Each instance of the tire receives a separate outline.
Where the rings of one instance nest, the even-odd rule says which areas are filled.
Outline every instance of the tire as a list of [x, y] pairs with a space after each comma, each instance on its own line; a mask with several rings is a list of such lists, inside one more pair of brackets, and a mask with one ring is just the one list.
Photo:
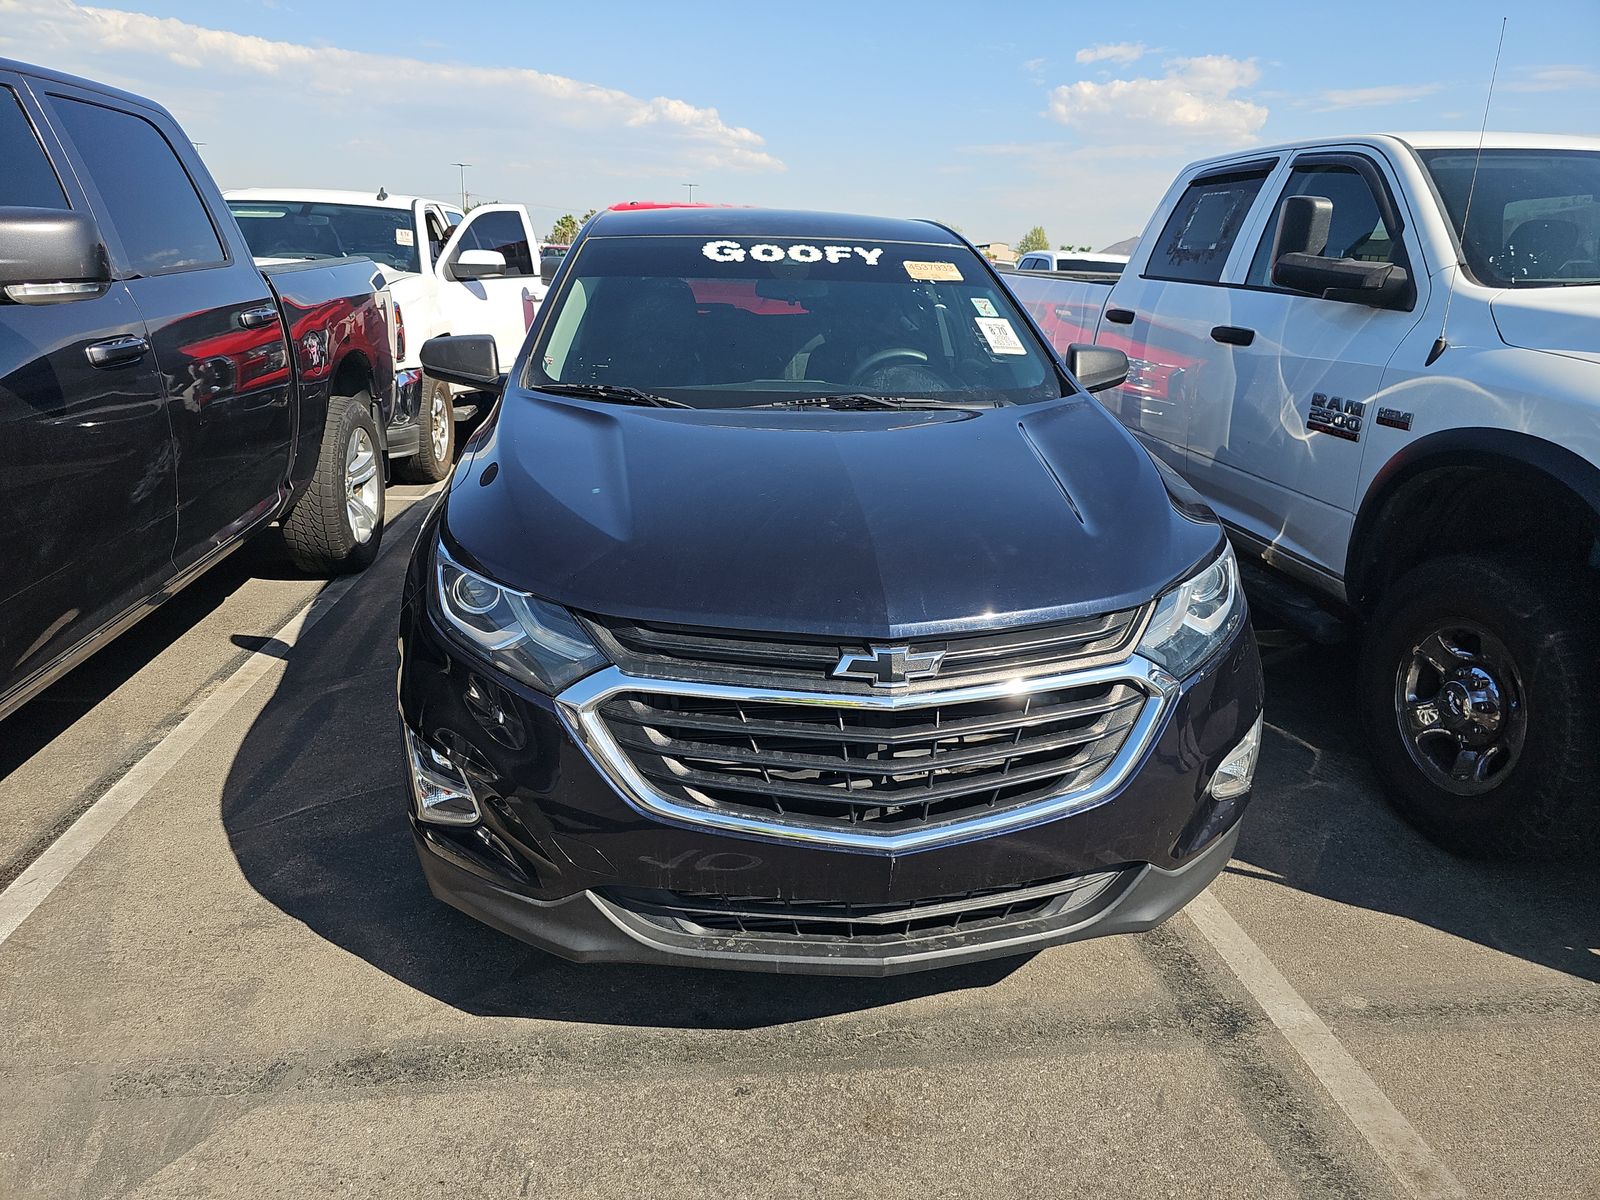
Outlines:
[[408, 482], [431, 483], [446, 479], [453, 469], [456, 438], [453, 399], [449, 386], [443, 382], [424, 376], [418, 410], [419, 434], [419, 450], [398, 463], [398, 473]]
[[1600, 831], [1600, 804], [1595, 800], [1594, 781], [1600, 777], [1600, 700], [1592, 683], [1596, 659], [1593, 588], [1582, 584], [1574, 571], [1461, 554], [1429, 562], [1404, 575], [1380, 601], [1363, 642], [1358, 683], [1361, 714], [1377, 768], [1391, 802], [1421, 832], [1451, 851], [1474, 858], [1564, 855], [1592, 848]]
[[331, 398], [318, 462], [311, 482], [282, 523], [283, 538], [293, 563], [305, 572], [320, 575], [336, 575], [361, 571], [376, 558], [383, 534], [384, 500], [380, 435], [370, 409], [371, 398], [364, 393], [356, 396]]

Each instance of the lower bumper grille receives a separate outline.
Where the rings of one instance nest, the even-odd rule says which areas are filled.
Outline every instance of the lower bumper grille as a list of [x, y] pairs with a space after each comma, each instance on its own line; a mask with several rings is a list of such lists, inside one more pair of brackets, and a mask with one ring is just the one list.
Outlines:
[[638, 889], [606, 889], [601, 895], [642, 918], [692, 936], [738, 936], [846, 941], [857, 945], [988, 931], [1024, 921], [1057, 918], [1087, 908], [1106, 895], [1124, 871], [1111, 870], [1030, 884], [892, 904], [870, 905], [744, 897]]
[[894, 830], [965, 819], [1091, 786], [1119, 754], [1150, 697], [1130, 679], [1112, 679], [974, 699], [927, 697], [925, 703], [887, 708], [830, 704], [826, 695], [784, 699], [647, 691], [648, 684], [609, 696], [597, 709], [614, 743], [654, 790], [689, 807], [780, 818], [804, 824]]

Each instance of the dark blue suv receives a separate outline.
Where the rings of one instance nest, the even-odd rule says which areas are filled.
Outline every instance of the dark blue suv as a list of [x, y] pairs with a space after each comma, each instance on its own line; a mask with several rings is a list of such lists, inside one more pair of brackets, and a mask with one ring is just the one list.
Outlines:
[[1075, 346], [1063, 365], [981, 256], [936, 223], [749, 209], [611, 211], [592, 220], [565, 259], [521, 356], [503, 376], [490, 338], [435, 338], [422, 351], [430, 375], [503, 395], [425, 526], [408, 573], [401, 631], [400, 696], [418, 852], [435, 895], [485, 922], [564, 957], [795, 972], [883, 974], [1023, 952], [1104, 933], [1149, 929], [1179, 909], [1226, 865], [1249, 793], [1260, 737], [1261, 671], [1232, 554], [1215, 519], [1190, 489], [1150, 458], [1088, 392], [1120, 384], [1128, 365], [1120, 352]]

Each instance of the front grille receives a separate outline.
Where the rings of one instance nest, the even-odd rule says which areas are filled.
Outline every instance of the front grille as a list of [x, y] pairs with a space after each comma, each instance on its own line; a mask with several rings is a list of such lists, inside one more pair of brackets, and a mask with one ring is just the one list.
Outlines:
[[639, 916], [691, 935], [728, 935], [848, 941], [860, 945], [988, 930], [1029, 920], [1056, 918], [1085, 908], [1103, 896], [1123, 872], [1111, 870], [1019, 885], [973, 891], [956, 895], [871, 905], [639, 889], [605, 889], [602, 896]]
[[913, 706], [865, 707], [829, 703], [827, 695], [786, 700], [685, 694], [673, 691], [625, 690], [603, 700], [598, 709], [612, 740], [652, 789], [681, 806], [835, 828], [842, 825], [886, 833], [971, 818], [1090, 786], [1120, 752], [1149, 697], [1129, 679], [1110, 679], [980, 699], [940, 701], [935, 696]]
[[630, 675], [736, 683], [758, 682], [802, 690], [820, 687], [852, 695], [877, 691], [870, 681], [835, 678], [832, 672], [846, 654], [866, 654], [875, 645], [904, 645], [915, 652], [942, 651], [937, 676], [915, 682], [916, 690], [931, 690], [1083, 667], [1125, 657], [1144, 622], [1138, 608], [1057, 623], [996, 632], [928, 638], [870, 640], [792, 635], [742, 633], [587, 615], [588, 626], [610, 659]]

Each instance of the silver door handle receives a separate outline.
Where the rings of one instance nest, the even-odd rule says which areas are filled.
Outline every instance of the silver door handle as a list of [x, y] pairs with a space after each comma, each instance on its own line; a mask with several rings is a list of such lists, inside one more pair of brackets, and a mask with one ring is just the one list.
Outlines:
[[262, 327], [275, 322], [277, 318], [277, 311], [273, 306], [267, 305], [241, 311], [237, 315], [237, 321], [240, 327], [248, 329]]
[[86, 355], [91, 365], [97, 368], [107, 368], [129, 364], [139, 361], [150, 351], [149, 341], [143, 336], [127, 335], [91, 344], [86, 349]]

